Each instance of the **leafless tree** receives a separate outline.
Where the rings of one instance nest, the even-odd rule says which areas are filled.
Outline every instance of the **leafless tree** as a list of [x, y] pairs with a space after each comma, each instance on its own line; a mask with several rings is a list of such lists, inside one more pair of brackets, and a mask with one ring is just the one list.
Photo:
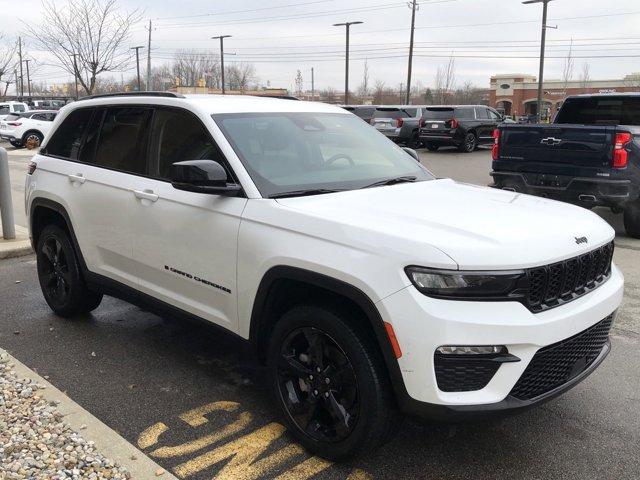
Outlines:
[[373, 94], [374, 99], [373, 100], [375, 104], [383, 104], [383, 100], [385, 92], [386, 86], [385, 87], [385, 82], [381, 80], [376, 80], [374, 85]]
[[369, 92], [369, 73], [368, 60], [365, 60], [363, 71], [363, 75], [362, 82], [357, 92], [359, 96], [363, 99], [368, 96]]
[[454, 89], [456, 81], [455, 64], [455, 59], [452, 54], [446, 66], [442, 67], [438, 67], [435, 79], [434, 99], [436, 103], [443, 104], [450, 104], [452, 91]]
[[471, 82], [467, 81], [459, 88], [455, 89], [450, 97], [451, 102], [455, 104], [474, 105], [483, 103], [483, 94], [482, 90], [472, 84]]
[[[218, 56], [200, 52], [196, 50], [179, 50], [176, 53], [173, 61], [170, 66], [170, 76], [174, 77], [171, 83], [184, 86], [196, 86], [203, 80], [206, 87], [220, 88], [221, 75], [220, 74], [220, 64]], [[166, 75], [168, 72], [162, 72], [164, 77], [164, 83], [166, 83]]]
[[580, 83], [581, 87], [585, 89], [589, 87], [589, 84], [591, 80], [590, 71], [590, 65], [588, 62], [584, 62], [581, 68]]
[[625, 76], [624, 79], [625, 86], [635, 88], [640, 87], [640, 73], [632, 73], [632, 74]]
[[129, 41], [132, 26], [140, 20], [141, 14], [139, 10], [121, 13], [116, 0], [68, 0], [65, 6], [60, 6], [52, 0], [42, 0], [42, 10], [43, 22], [39, 25], [25, 24], [25, 28], [37, 48], [50, 52], [64, 69], [78, 78], [78, 82], [87, 94], [92, 94], [95, 89], [97, 76], [105, 72], [121, 71], [130, 65], [131, 57]]
[[253, 84], [257, 81], [255, 66], [253, 64], [244, 62], [239, 62], [225, 68], [225, 79], [228, 83], [231, 90], [239, 90], [243, 92], [248, 89]]
[[321, 101], [334, 104], [339, 102], [339, 98], [342, 98], [333, 87], [329, 87], [319, 92], [320, 97]]
[[297, 73], [295, 79], [295, 92], [298, 97], [302, 96], [304, 88], [304, 81], [300, 70], [298, 68]]
[[[5, 98], [10, 83], [9, 79], [17, 62], [16, 54], [17, 44], [6, 40], [3, 34], [0, 33], [0, 90], [2, 92], [1, 98]], [[5, 86], [1, 86], [3, 82]]]
[[564, 61], [563, 70], [563, 75], [562, 77], [564, 86], [565, 94], [573, 77], [574, 61], [572, 52], [573, 42], [572, 38], [571, 41], [568, 53]]

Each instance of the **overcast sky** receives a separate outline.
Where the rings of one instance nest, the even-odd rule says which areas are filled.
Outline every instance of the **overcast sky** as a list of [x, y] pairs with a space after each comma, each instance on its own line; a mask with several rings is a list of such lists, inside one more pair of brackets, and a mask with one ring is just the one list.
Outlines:
[[[209, 38], [216, 35], [234, 35], [225, 42], [226, 60], [254, 62], [261, 82], [292, 89], [297, 69], [301, 70], [307, 89], [311, 82], [310, 68], [315, 67], [316, 88], [334, 87], [341, 91], [344, 80], [344, 27], [333, 27], [334, 22], [364, 21], [352, 27], [351, 89], [361, 84], [364, 61], [368, 58], [371, 85], [378, 79], [395, 88], [406, 79], [410, 10], [406, 2], [390, 0], [136, 0], [120, 0], [121, 9], [143, 8], [143, 21], [132, 32], [131, 46], [147, 44], [144, 23], [153, 20], [152, 64], [157, 65], [168, 61], [175, 50], [179, 48], [218, 52], [218, 43]], [[456, 58], [458, 84], [468, 81], [487, 88], [491, 74], [519, 72], [537, 75], [542, 5], [523, 5], [520, 0], [422, 0], [416, 16], [416, 50], [413, 79], [432, 86], [437, 66], [445, 64], [452, 51]], [[549, 25], [558, 27], [548, 31], [546, 78], [559, 78], [572, 38], [575, 60], [575, 78], [579, 77], [582, 63], [589, 62], [593, 79], [613, 79], [640, 70], [640, 1], [554, 0], [549, 5]], [[0, 0], [0, 31], [11, 37], [19, 35], [23, 22], [41, 22], [41, 0]], [[55, 67], [40, 65], [34, 75], [34, 81], [60, 82], [71, 77]], [[43, 62], [48, 55], [30, 48], [27, 41], [27, 49], [33, 59]]]

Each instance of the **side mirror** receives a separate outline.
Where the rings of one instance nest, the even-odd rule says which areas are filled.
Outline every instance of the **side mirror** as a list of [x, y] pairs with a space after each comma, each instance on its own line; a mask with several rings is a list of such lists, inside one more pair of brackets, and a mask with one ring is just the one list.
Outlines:
[[235, 183], [229, 183], [229, 179], [226, 171], [222, 165], [218, 162], [213, 160], [192, 160], [173, 163], [170, 169], [170, 181], [175, 189], [199, 193], [211, 194], [229, 196], [236, 196], [241, 190], [241, 186]]
[[420, 162], [419, 153], [418, 155], [417, 151], [411, 148], [406, 147], [402, 147], [404, 151], [408, 153], [411, 156], [417, 161]]

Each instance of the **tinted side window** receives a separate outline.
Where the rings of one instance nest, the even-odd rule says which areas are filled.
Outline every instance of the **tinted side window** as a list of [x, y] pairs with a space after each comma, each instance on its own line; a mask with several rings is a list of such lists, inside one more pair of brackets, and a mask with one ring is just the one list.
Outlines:
[[464, 107], [462, 108], [457, 108], [456, 111], [456, 116], [457, 118], [466, 119], [475, 119], [474, 108], [470, 107]]
[[100, 130], [102, 122], [106, 109], [101, 108], [95, 110], [92, 118], [89, 124], [81, 150], [78, 156], [78, 160], [85, 163], [93, 164], [95, 160], [95, 155], [97, 143], [100, 135]]
[[10, 113], [10, 109], [8, 105], [0, 105], [0, 115], [5, 115], [9, 113]]
[[147, 174], [146, 154], [152, 113], [152, 109], [137, 107], [116, 107], [108, 109], [103, 121], [95, 157], [95, 165], [136, 174]]
[[35, 120], [46, 120], [46, 114], [34, 114], [34, 115], [30, 117]]
[[46, 149], [47, 154], [59, 157], [67, 158], [76, 160], [82, 141], [84, 133], [93, 113], [93, 109], [79, 109], [70, 113], [67, 117], [57, 129], [48, 143]]
[[477, 119], [487, 119], [490, 117], [486, 108], [478, 107], [476, 107], [475, 110]]
[[491, 109], [488, 109], [488, 112], [491, 119], [495, 121], [500, 121], [502, 120], [502, 116], [497, 112]]
[[218, 150], [209, 134], [198, 119], [191, 112], [175, 109], [157, 109], [154, 121], [152, 157], [150, 172], [152, 176], [168, 179], [171, 165], [176, 162], [191, 160], [201, 160], [205, 159], [216, 160], [224, 164], [224, 160]]

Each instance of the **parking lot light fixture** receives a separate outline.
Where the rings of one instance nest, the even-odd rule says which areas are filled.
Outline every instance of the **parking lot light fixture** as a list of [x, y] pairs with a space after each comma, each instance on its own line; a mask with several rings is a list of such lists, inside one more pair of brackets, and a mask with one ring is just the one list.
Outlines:
[[529, 4], [542, 3], [543, 5], [542, 28], [541, 39], [540, 60], [538, 82], [537, 105], [537, 111], [538, 123], [541, 119], [542, 103], [542, 95], [544, 71], [545, 44], [546, 40], [546, 29], [550, 27], [547, 26], [547, 17], [548, 3], [554, 0], [524, 0], [522, 4]]
[[344, 103], [346, 106], [349, 102], [349, 48], [350, 30], [350, 26], [365, 23], [361, 21], [354, 21], [350, 22], [338, 23], [332, 25], [335, 26], [344, 26], [346, 31], [346, 44], [345, 67], [345, 84]]
[[215, 36], [210, 38], [214, 40], [219, 38], [220, 44], [220, 51], [221, 73], [221, 92], [223, 95], [226, 94], [225, 87], [225, 83], [224, 60], [224, 39], [232, 37], [230, 35], [223, 35], [219, 36]]

